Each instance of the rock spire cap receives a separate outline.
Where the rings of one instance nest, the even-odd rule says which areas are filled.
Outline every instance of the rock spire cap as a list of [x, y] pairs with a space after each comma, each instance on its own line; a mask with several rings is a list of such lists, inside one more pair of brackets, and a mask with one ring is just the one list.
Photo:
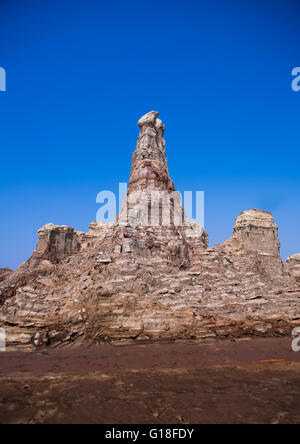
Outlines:
[[140, 118], [138, 122], [138, 126], [142, 129], [142, 128], [147, 127], [153, 128], [157, 130], [162, 130], [163, 133], [165, 129], [165, 128], [161, 120], [157, 118], [159, 114], [159, 112], [155, 111], [151, 111]]
[[145, 125], [154, 127], [156, 122], [156, 120], [159, 114], [160, 113], [156, 111], [152, 111], [146, 114], [142, 117], [140, 119], [138, 122], [138, 125], [140, 128]]

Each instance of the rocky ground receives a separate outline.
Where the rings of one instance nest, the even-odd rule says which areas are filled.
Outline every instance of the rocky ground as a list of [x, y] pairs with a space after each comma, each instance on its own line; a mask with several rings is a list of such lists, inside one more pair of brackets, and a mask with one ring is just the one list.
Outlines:
[[176, 343], [118, 346], [104, 345], [99, 346], [68, 348], [59, 350], [51, 349], [31, 353], [15, 352], [0, 354], [0, 423], [5, 424], [75, 423], [134, 424], [144, 423], [155, 424], [250, 423], [278, 424], [283, 423], [300, 424], [300, 353], [291, 352], [291, 340], [287, 338], [262, 339], [230, 341], [208, 341], [204, 343]]

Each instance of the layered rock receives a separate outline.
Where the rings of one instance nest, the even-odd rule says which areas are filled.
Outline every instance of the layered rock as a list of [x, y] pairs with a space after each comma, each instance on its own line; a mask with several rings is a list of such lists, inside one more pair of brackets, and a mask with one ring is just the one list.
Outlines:
[[288, 269], [293, 277], [295, 278], [297, 282], [300, 282], [300, 254], [296, 254], [292, 256], [291, 256], [287, 259], [287, 263]]
[[92, 223], [88, 234], [79, 233], [69, 227], [46, 226], [39, 234], [37, 250], [25, 266], [7, 276], [0, 284], [0, 326], [6, 329], [12, 345], [21, 344], [25, 346], [57, 345], [93, 341], [144, 341], [209, 338], [214, 337], [240, 337], [246, 335], [290, 335], [292, 328], [300, 323], [300, 286], [280, 259], [277, 228], [270, 213], [249, 209], [237, 218], [232, 238], [223, 244], [208, 249], [208, 237], [203, 227], [187, 219], [169, 174], [165, 152], [164, 127], [156, 112], [150, 112], [139, 121], [140, 134], [133, 157], [128, 192], [119, 216], [112, 224]]
[[232, 238], [227, 241], [224, 245], [224, 247], [232, 251], [232, 253], [241, 254], [258, 253], [259, 254], [279, 257], [280, 244], [278, 236], [278, 228], [274, 221], [271, 213], [265, 211], [253, 209], [255, 210], [248, 210], [243, 212], [237, 217]]
[[0, 268], [0, 282], [4, 280], [11, 272], [12, 274], [12, 270], [9, 268]]
[[30, 270], [50, 268], [54, 265], [58, 264], [68, 257], [79, 252], [80, 248], [79, 234], [73, 228], [66, 226], [58, 226], [51, 223], [44, 226], [38, 232], [38, 241], [36, 250], [26, 264], [22, 264], [20, 269], [23, 270], [29, 269]]
[[140, 132], [135, 152], [132, 157], [132, 165], [127, 195], [117, 220], [120, 225], [138, 228], [150, 227], [154, 229], [158, 227], [164, 227], [164, 236], [166, 236], [167, 228], [172, 230], [180, 228], [182, 236], [191, 238], [196, 237], [199, 242], [206, 248], [208, 244], [208, 236], [204, 229], [197, 224], [193, 223], [186, 218], [182, 204], [180, 195], [175, 189], [174, 184], [170, 177], [168, 169], [165, 147], [164, 133], [165, 128], [160, 119], [157, 118], [158, 112], [152, 111], [141, 118], [138, 123], [140, 128]]
[[138, 123], [140, 131], [135, 152], [132, 157], [132, 165], [127, 195], [117, 220], [121, 230], [121, 237], [125, 237], [121, 244], [121, 251], [130, 252], [142, 261], [157, 256], [177, 265], [184, 266], [189, 263], [194, 250], [198, 248], [208, 248], [208, 236], [203, 227], [187, 219], [182, 204], [180, 194], [176, 192], [174, 184], [169, 175], [165, 146], [164, 134], [165, 128], [161, 120], [157, 118], [158, 112], [152, 111], [141, 118]]

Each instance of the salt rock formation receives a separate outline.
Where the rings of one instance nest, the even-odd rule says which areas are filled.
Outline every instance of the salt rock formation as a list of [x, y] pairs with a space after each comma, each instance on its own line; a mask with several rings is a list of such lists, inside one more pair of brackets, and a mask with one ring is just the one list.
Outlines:
[[298, 282], [300, 282], [300, 254], [296, 254], [292, 256], [290, 256], [287, 260], [287, 265], [289, 270], [291, 274], [296, 280]]
[[8, 273], [0, 284], [0, 326], [6, 330], [8, 346], [37, 347], [47, 345], [60, 346], [66, 344], [96, 341], [146, 341], [238, 337], [253, 335], [269, 336], [276, 335], [290, 335], [292, 328], [300, 324], [300, 285], [291, 275], [294, 262], [284, 265], [280, 258], [277, 228], [270, 213], [257, 210], [247, 210], [237, 218], [232, 238], [223, 244], [208, 249], [208, 237], [206, 231], [196, 223], [188, 220], [169, 174], [165, 151], [164, 126], [158, 118], [158, 113], [153, 111], [141, 118], [138, 123], [140, 130], [137, 146], [132, 158], [132, 166], [127, 195], [119, 215], [113, 223], [91, 223], [89, 233], [78, 233], [73, 228], [48, 225], [40, 231], [37, 248], [32, 257], [15, 272]]
[[279, 256], [280, 244], [278, 237], [278, 228], [274, 221], [271, 213], [259, 210], [249, 210], [243, 212], [237, 217], [232, 238], [225, 243], [224, 246], [229, 248], [233, 252], [242, 254], [256, 252], [264, 255]]
[[80, 249], [80, 245], [77, 232], [72, 228], [65, 226], [59, 226], [52, 224], [47, 224], [38, 231], [38, 241], [36, 250], [27, 263], [22, 265], [21, 269], [27, 268], [31, 270], [39, 268], [41, 269], [50, 267], [54, 264], [58, 264], [69, 256], [78, 253]]

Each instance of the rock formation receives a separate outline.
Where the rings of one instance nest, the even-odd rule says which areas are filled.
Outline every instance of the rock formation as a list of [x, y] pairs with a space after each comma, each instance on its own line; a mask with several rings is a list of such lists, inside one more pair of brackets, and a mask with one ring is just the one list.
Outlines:
[[237, 217], [232, 238], [225, 243], [223, 247], [228, 247], [229, 250], [237, 254], [253, 253], [254, 252], [264, 255], [279, 257], [280, 243], [278, 237], [278, 228], [274, 221], [271, 213], [259, 210], [249, 210], [243, 212]]
[[8, 268], [0, 268], [0, 282], [4, 280], [7, 275], [12, 272], [12, 270]]
[[296, 254], [292, 256], [290, 256], [287, 260], [287, 265], [290, 272], [297, 282], [300, 282], [300, 254]]
[[196, 223], [189, 221], [184, 212], [180, 198], [169, 175], [165, 150], [164, 127], [156, 112], [150, 112], [139, 120], [140, 133], [133, 157], [128, 192], [119, 215], [113, 223], [91, 223], [89, 233], [79, 233], [72, 228], [50, 224], [40, 230], [37, 248], [32, 257], [15, 272], [7, 273], [0, 283], [0, 327], [5, 328], [9, 346], [38, 347], [46, 345], [60, 346], [64, 344], [101, 341], [144, 341], [238, 337], [246, 335], [290, 335], [292, 328], [300, 324], [300, 287], [297, 281], [298, 257], [290, 258], [288, 265], [280, 260], [277, 227], [270, 213], [257, 210], [247, 210], [237, 217], [232, 238], [222, 244], [208, 249], [208, 237], [206, 231]]
[[47, 224], [38, 231], [38, 241], [36, 250], [23, 268], [30, 270], [48, 268], [53, 266], [53, 264], [57, 264], [61, 262], [69, 256], [78, 253], [80, 249], [79, 237], [76, 231], [72, 228], [65, 226], [57, 226], [53, 224]]

